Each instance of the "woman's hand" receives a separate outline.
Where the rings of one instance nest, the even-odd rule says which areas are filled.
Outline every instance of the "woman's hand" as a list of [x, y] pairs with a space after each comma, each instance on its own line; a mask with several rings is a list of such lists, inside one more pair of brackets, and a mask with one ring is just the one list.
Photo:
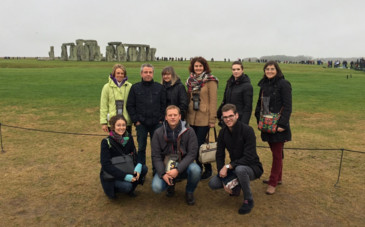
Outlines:
[[135, 173], [134, 171], [135, 177], [133, 177], [137, 180], [139, 180], [140, 174], [141, 173], [139, 173], [135, 171]]
[[106, 125], [102, 125], [102, 129], [104, 132], [108, 132], [109, 130], [108, 131], [108, 126]]
[[278, 127], [277, 130], [278, 132], [282, 132], [286, 130], [285, 129], [280, 127]]

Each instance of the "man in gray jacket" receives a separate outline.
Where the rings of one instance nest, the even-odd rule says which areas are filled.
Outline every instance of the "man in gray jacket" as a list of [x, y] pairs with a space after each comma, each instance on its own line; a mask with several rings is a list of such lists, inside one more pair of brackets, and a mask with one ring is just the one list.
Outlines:
[[187, 128], [185, 122], [181, 120], [180, 110], [177, 106], [171, 105], [166, 108], [165, 120], [162, 127], [156, 129], [151, 143], [152, 151], [152, 160], [156, 173], [152, 181], [152, 190], [156, 193], [160, 193], [167, 189], [167, 196], [172, 197], [175, 191], [174, 185], [177, 179], [187, 179], [186, 192], [185, 194], [187, 205], [195, 205], [195, 199], [193, 194], [200, 180], [201, 173], [201, 169], [194, 161], [197, 155], [198, 145], [196, 136], [194, 132], [191, 128]]

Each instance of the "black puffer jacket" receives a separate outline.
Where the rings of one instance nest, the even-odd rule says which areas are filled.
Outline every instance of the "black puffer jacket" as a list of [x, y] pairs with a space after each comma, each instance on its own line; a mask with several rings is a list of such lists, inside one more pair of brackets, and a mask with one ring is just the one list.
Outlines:
[[164, 86], [166, 90], [166, 106], [173, 105], [175, 105], [179, 107], [181, 112], [181, 120], [184, 120], [185, 118], [188, 106], [188, 98], [187, 93], [185, 89], [185, 86], [182, 84], [180, 79], [178, 79], [173, 85], [164, 83]]
[[286, 130], [282, 132], [278, 132], [274, 134], [264, 133], [261, 132], [261, 137], [263, 141], [272, 142], [285, 142], [291, 140], [291, 133], [290, 126], [289, 122], [292, 111], [292, 91], [291, 84], [283, 77], [279, 77], [277, 76], [269, 80], [266, 76], [258, 84], [260, 87], [260, 91], [259, 96], [256, 107], [255, 114], [256, 119], [258, 124], [260, 115], [261, 103], [261, 95], [263, 91], [263, 97], [270, 97], [269, 110], [273, 113], [279, 113], [282, 107], [283, 107], [280, 119], [279, 118], [278, 126]]
[[224, 105], [229, 103], [235, 105], [239, 114], [239, 120], [244, 123], [248, 125], [249, 123], [252, 111], [253, 88], [251, 82], [249, 78], [246, 74], [242, 74], [236, 81], [233, 75], [232, 75], [227, 82], [224, 94], [223, 100], [217, 112], [218, 119], [220, 119], [222, 115], [221, 109]]
[[164, 87], [160, 84], [156, 82], [152, 81], [149, 82], [141, 80], [143, 81], [132, 85], [128, 98], [127, 105], [127, 110], [132, 121], [134, 124], [138, 121], [142, 124], [147, 126], [151, 126], [155, 125], [164, 120], [165, 111], [166, 105], [166, 91]]

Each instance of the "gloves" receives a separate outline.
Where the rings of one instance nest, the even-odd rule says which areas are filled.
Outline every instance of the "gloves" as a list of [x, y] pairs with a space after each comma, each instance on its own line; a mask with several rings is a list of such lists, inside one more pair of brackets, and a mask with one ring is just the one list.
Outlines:
[[124, 180], [128, 182], [132, 182], [133, 176], [134, 175], [128, 174], [127, 174], [124, 179]]
[[142, 169], [142, 165], [143, 164], [139, 163], [135, 166], [134, 171], [139, 173], [140, 174]]

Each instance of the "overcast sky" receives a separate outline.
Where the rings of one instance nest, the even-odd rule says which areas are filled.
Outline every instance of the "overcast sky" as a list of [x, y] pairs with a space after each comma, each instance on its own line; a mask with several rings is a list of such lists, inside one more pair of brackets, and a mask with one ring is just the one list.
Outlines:
[[147, 44], [158, 49], [155, 56], [180, 57], [202, 56], [221, 60], [226, 57], [231, 59], [251, 57], [258, 57], [266, 55], [288, 55], [292, 56], [303, 55], [315, 57], [365, 57], [365, 0], [200, 0], [128, 0], [0, 0], [0, 56], [48, 56], [49, 46], [54, 46], [56, 56], [60, 56], [62, 43], [73, 42], [77, 39], [90, 39], [97, 40], [105, 57], [105, 48], [110, 41], [119, 41], [126, 43]]

